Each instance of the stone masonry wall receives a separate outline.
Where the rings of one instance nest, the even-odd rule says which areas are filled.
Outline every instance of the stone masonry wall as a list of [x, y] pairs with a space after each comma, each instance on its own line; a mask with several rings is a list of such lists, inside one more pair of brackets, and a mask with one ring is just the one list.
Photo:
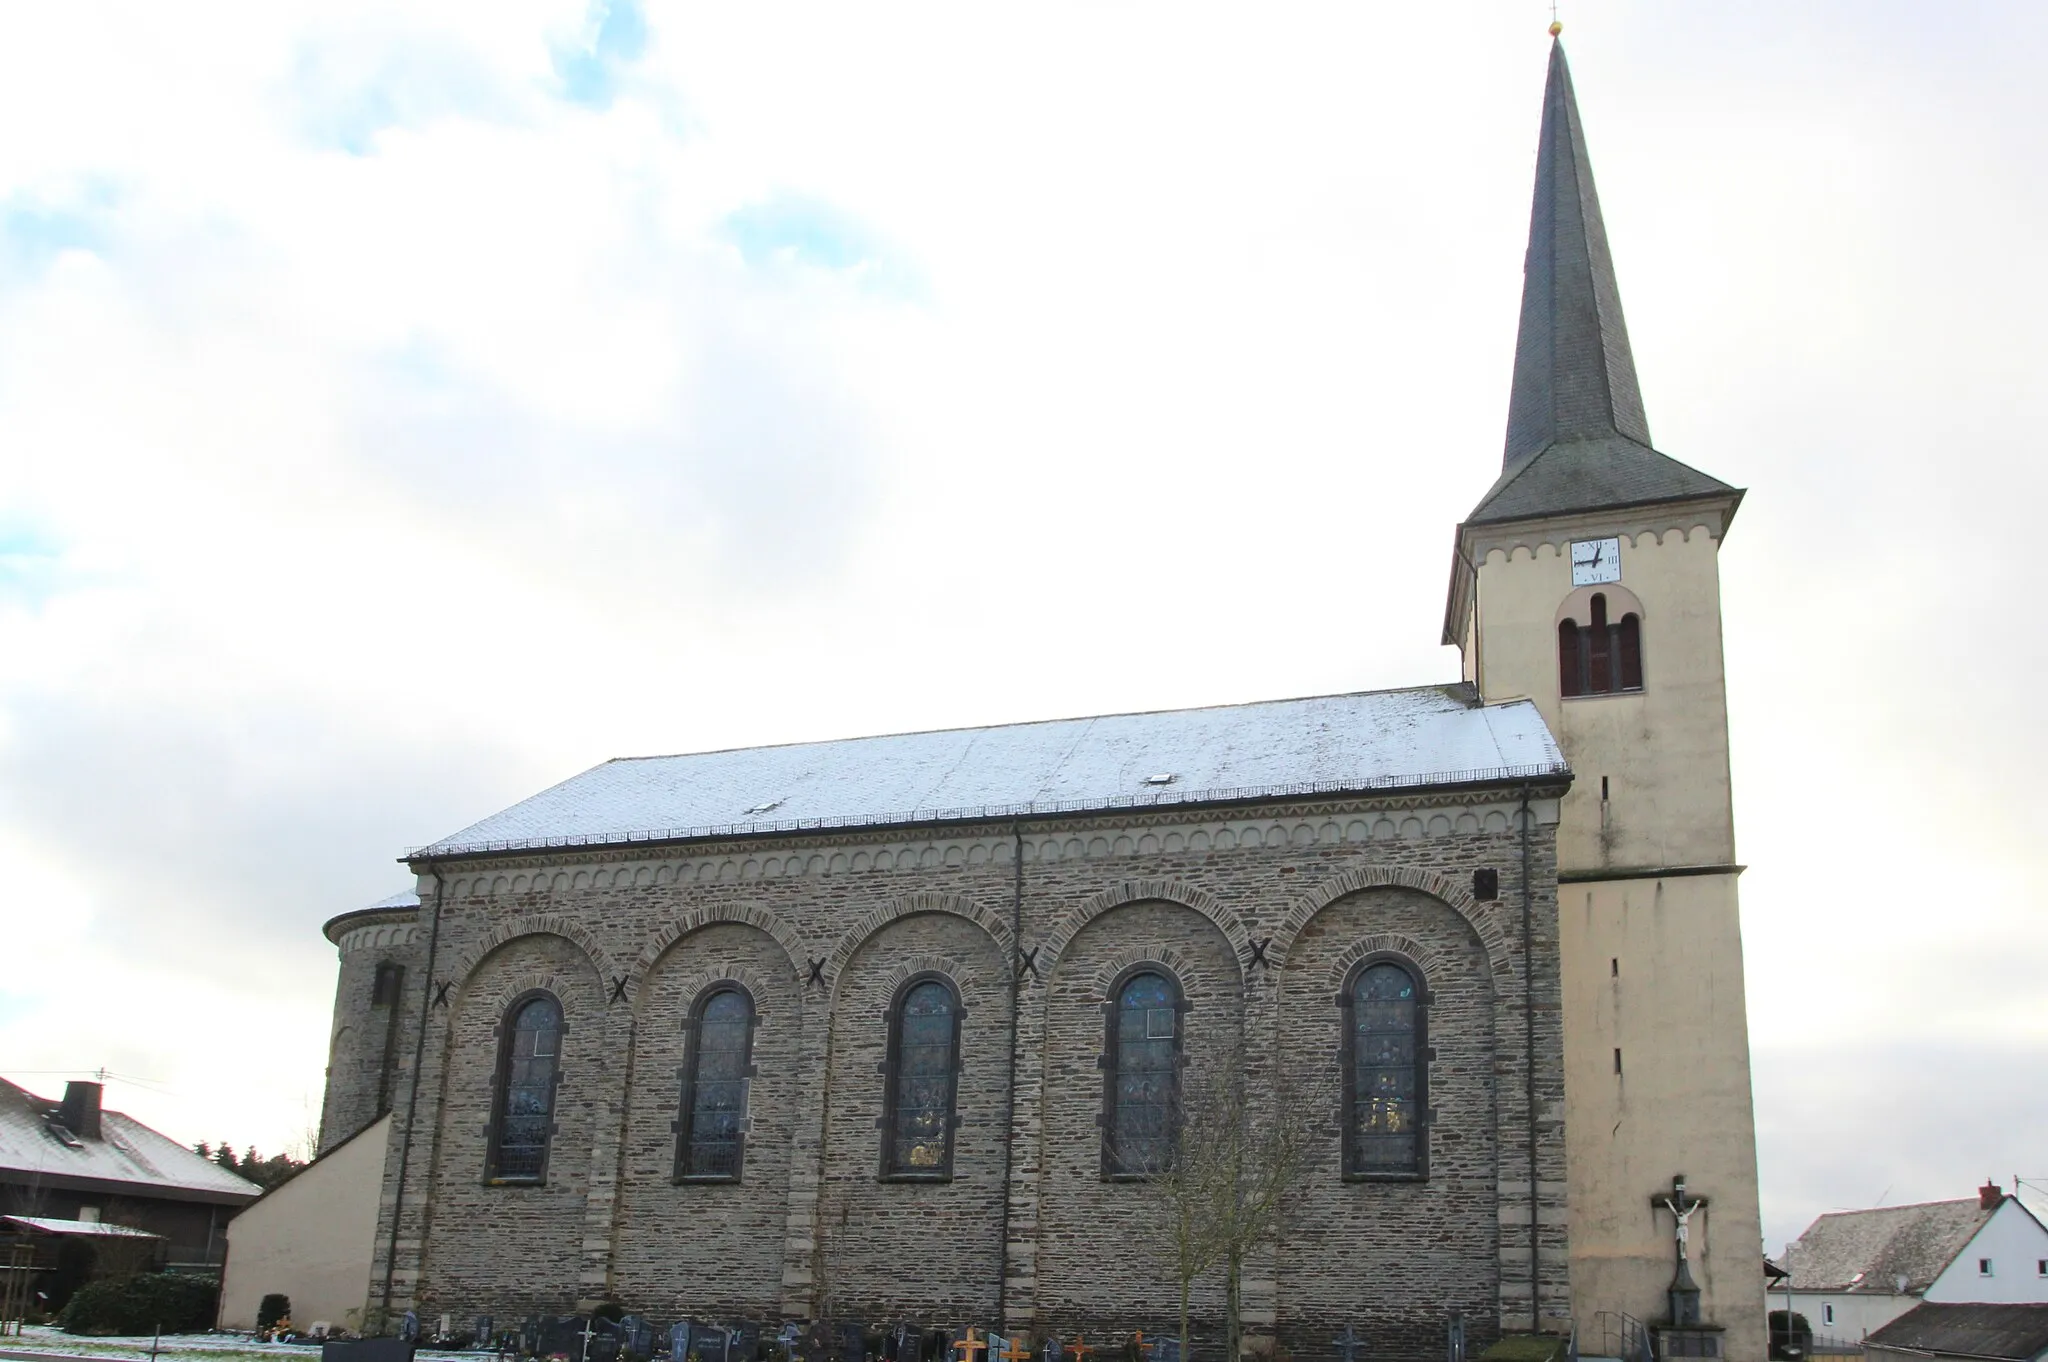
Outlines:
[[[1543, 1217], [1543, 1314], [1567, 1314], [1552, 791], [1534, 801], [1529, 950], [1535, 1009], [1527, 1011], [1515, 796], [1506, 793], [1139, 812], [1043, 822], [775, 837], [712, 845], [557, 850], [451, 863], [422, 870], [423, 930], [439, 932], [426, 1032], [414, 1111], [401, 1075], [369, 1306], [515, 1318], [609, 1298], [651, 1315], [1006, 1324], [1030, 1333], [1164, 1328], [1173, 1315], [1173, 1285], [1144, 1241], [1143, 1188], [1102, 1178], [1100, 1127], [1105, 992], [1120, 969], [1146, 961], [1172, 972], [1189, 999], [1184, 1045], [1190, 1073], [1240, 1067], [1254, 1103], [1335, 1083], [1336, 992], [1347, 964], [1368, 949], [1402, 949], [1422, 967], [1430, 988], [1430, 1176], [1420, 1184], [1353, 1182], [1338, 1177], [1335, 1105], [1319, 1099], [1328, 1147], [1289, 1210], [1283, 1248], [1247, 1264], [1244, 1319], [1253, 1338], [1276, 1336], [1299, 1356], [1328, 1357], [1344, 1322], [1376, 1336], [1378, 1357], [1436, 1356], [1446, 1311], [1466, 1311], [1475, 1350], [1502, 1327], [1527, 1327], [1531, 1190]], [[925, 969], [951, 976], [966, 1006], [952, 1181], [904, 1184], [879, 1178], [885, 1015], [899, 984]], [[745, 1173], [738, 1184], [677, 1185], [672, 1178], [684, 1017], [703, 988], [724, 978], [744, 983], [759, 1008]], [[485, 1187], [485, 1140], [503, 1008], [523, 989], [547, 986], [570, 1016], [546, 1187]], [[1524, 1026], [1534, 1017], [1537, 1165], [1530, 1177]], [[1197, 1288], [1198, 1335], [1217, 1336], [1221, 1285]], [[1474, 901], [1472, 870], [1497, 870], [1500, 898]], [[1010, 1018], [1013, 961], [1021, 1007]]]
[[[423, 987], [415, 909], [364, 915], [339, 935], [340, 964], [337, 980], [328, 1065], [319, 1136], [319, 1152], [324, 1153], [367, 1127], [397, 1100], [397, 1075], [404, 1038], [412, 1034], [406, 1021], [418, 1014]], [[389, 1004], [372, 1001], [378, 966], [393, 964], [402, 970], [397, 1000]]]

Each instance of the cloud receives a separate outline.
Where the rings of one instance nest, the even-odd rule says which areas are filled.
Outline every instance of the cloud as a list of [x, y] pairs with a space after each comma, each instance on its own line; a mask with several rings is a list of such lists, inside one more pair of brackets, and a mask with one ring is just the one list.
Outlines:
[[111, 221], [119, 205], [114, 185], [104, 180], [90, 177], [43, 191], [18, 191], [0, 202], [0, 293], [47, 268], [60, 254], [73, 251], [98, 252], [106, 247]]
[[574, 103], [600, 110], [608, 108], [616, 97], [626, 68], [643, 56], [647, 45], [647, 24], [639, 0], [591, 0], [583, 24], [576, 35], [551, 45], [551, 55], [564, 97]]
[[862, 286], [893, 297], [916, 300], [924, 297], [924, 286], [913, 267], [866, 226], [830, 204], [800, 195], [781, 193], [744, 206], [725, 217], [721, 230], [749, 265], [757, 269], [806, 268], [847, 273], [857, 277]]

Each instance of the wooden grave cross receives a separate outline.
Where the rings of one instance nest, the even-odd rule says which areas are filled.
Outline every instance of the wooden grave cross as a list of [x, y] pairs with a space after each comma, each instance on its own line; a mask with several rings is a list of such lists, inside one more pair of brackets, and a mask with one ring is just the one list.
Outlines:
[[954, 1345], [961, 1356], [961, 1362], [980, 1362], [980, 1354], [987, 1352], [987, 1344], [978, 1338], [973, 1327], [969, 1326], [963, 1339]]
[[997, 1356], [1004, 1362], [1024, 1362], [1032, 1356], [1031, 1350], [1021, 1345], [1021, 1336], [1013, 1335], [1004, 1340], [1004, 1347]]
[[1085, 1362], [1087, 1356], [1095, 1350], [1086, 1345], [1083, 1337], [1078, 1334], [1069, 1348], [1076, 1362]]

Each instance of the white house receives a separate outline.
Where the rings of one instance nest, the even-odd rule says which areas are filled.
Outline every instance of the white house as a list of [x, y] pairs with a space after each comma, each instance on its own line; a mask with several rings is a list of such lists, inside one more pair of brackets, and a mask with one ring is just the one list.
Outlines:
[[2048, 1227], [1995, 1183], [1986, 1184], [1976, 1198], [1832, 1213], [1819, 1217], [1786, 1251], [1784, 1265], [1792, 1276], [1770, 1292], [1772, 1309], [1789, 1308], [1804, 1316], [1816, 1337], [1857, 1342], [1925, 1301], [1952, 1304], [2048, 1304]]

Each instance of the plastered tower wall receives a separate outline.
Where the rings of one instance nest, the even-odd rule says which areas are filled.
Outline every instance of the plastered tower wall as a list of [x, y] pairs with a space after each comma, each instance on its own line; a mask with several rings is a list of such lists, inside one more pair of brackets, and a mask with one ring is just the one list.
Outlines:
[[[1492, 701], [1518, 694], [1535, 700], [1572, 764], [1576, 781], [1563, 800], [1558, 842], [1573, 1296], [1583, 1332], [1601, 1311], [1661, 1320], [1673, 1268], [1672, 1221], [1651, 1202], [1681, 1172], [1710, 1206], [1694, 1224], [1691, 1249], [1705, 1319], [1726, 1326], [1729, 1358], [1764, 1356], [1761, 1237], [1729, 766], [1717, 557], [1731, 502], [1569, 517], [1545, 524], [1471, 529], [1476, 581], [1466, 645], [1466, 668]], [[1572, 584], [1570, 543], [1613, 536], [1621, 542], [1621, 580], [1600, 589], [1640, 610], [1644, 684], [1642, 692], [1565, 698], [1560, 695], [1557, 623], [1591, 593]]]
[[[329, 921], [326, 932], [340, 956], [319, 1138], [320, 1154], [344, 1142], [390, 1110], [397, 1097], [399, 1057], [417, 1015], [419, 991], [424, 988], [417, 903], [365, 909]], [[385, 973], [384, 987], [379, 986], [380, 968]]]

